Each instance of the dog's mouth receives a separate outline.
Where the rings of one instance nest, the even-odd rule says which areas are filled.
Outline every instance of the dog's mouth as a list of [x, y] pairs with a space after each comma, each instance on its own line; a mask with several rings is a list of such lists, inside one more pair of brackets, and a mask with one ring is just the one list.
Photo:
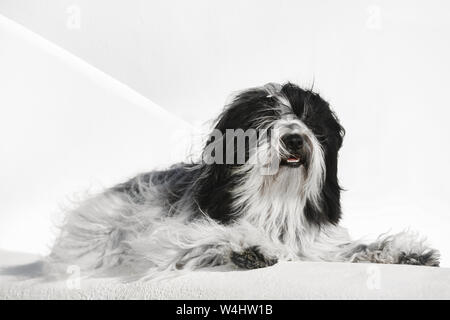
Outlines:
[[299, 167], [305, 164], [306, 162], [306, 157], [302, 155], [297, 154], [295, 155], [289, 155], [289, 156], [282, 159], [281, 160], [280, 164], [281, 166], [285, 166], [295, 168]]

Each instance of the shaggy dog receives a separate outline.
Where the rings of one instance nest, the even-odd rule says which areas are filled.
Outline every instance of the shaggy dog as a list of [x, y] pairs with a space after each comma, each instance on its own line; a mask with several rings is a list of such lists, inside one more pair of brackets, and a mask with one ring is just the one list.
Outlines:
[[361, 262], [439, 266], [439, 252], [428, 247], [417, 235], [408, 232], [380, 236], [375, 242], [367, 244], [351, 240], [347, 231], [338, 224], [341, 217], [340, 188], [337, 176], [338, 152], [343, 142], [344, 130], [327, 102], [317, 94], [290, 83], [282, 85], [272, 83], [243, 91], [236, 95], [218, 118], [204, 148], [201, 162], [175, 164], [167, 170], [144, 173], [88, 199], [67, 215], [65, 223], [48, 259], [52, 265], [78, 265], [86, 273], [118, 272], [124, 275], [134, 275], [140, 278], [153, 277], [175, 270], [191, 270], [205, 267], [229, 264], [246, 269], [268, 267], [280, 261], [324, 261]]

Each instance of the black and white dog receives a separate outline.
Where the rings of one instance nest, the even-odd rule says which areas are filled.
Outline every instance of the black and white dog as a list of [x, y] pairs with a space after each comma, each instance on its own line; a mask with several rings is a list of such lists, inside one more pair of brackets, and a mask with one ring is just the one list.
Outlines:
[[334, 261], [409, 264], [439, 266], [439, 252], [428, 247], [416, 234], [408, 232], [381, 236], [373, 243], [367, 244], [351, 240], [346, 230], [338, 225], [341, 216], [340, 191], [337, 175], [338, 152], [343, 142], [344, 130], [327, 103], [318, 94], [289, 83], [282, 85], [272, 83], [240, 92], [220, 115], [203, 151], [202, 161], [177, 164], [167, 170], [144, 173], [87, 200], [69, 213], [48, 259], [55, 265], [77, 265], [87, 272], [118, 270], [141, 277], [153, 277], [164, 272], [176, 270], [191, 270], [204, 267], [228, 264], [247, 269], [266, 267], [281, 261]]

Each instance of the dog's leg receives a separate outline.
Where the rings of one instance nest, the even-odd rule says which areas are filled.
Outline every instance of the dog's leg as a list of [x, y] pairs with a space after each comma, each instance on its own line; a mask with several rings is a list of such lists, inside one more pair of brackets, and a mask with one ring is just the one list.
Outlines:
[[278, 259], [275, 257], [269, 257], [262, 253], [258, 246], [253, 246], [247, 248], [240, 252], [231, 252], [230, 258], [233, 263], [239, 267], [246, 269], [253, 269], [266, 267], [271, 266], [277, 263]]
[[255, 228], [250, 225], [243, 224], [223, 225], [207, 218], [196, 221], [187, 222], [176, 218], [169, 218], [154, 225], [154, 229], [148, 237], [137, 239], [129, 244], [136, 256], [140, 259], [153, 261], [159, 271], [182, 270], [193, 270], [206, 267], [229, 264], [233, 264], [239, 267], [247, 269], [259, 268], [272, 265], [277, 262], [277, 253], [279, 249], [268, 239]]
[[361, 244], [352, 248], [348, 253], [348, 256], [351, 262], [366, 262], [392, 264], [406, 264], [413, 265], [434, 266], [438, 267], [440, 254], [437, 250], [433, 249], [426, 245], [425, 240], [420, 238], [416, 233], [408, 232], [402, 232], [394, 235], [381, 236], [374, 242], [367, 245]]
[[327, 228], [322, 228], [321, 232], [314, 242], [310, 243], [302, 254], [305, 260], [338, 262], [360, 262], [390, 264], [403, 264], [433, 266], [439, 266], [439, 252], [431, 248], [426, 244], [425, 240], [420, 238], [417, 233], [409, 232], [403, 232], [391, 235], [382, 235], [376, 241], [367, 244], [362, 241], [353, 241], [348, 234], [346, 229], [339, 226], [330, 226]]

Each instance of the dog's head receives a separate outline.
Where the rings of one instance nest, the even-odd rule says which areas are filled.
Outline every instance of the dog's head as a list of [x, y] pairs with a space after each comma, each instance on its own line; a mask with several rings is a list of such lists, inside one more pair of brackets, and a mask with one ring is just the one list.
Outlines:
[[[309, 90], [305, 90], [291, 83], [283, 85], [270, 83], [262, 87], [248, 89], [237, 94], [219, 117], [204, 152], [204, 160], [214, 163], [215, 168], [219, 166], [224, 170], [232, 170], [239, 173], [252, 172], [264, 176], [266, 180], [282, 176], [286, 184], [301, 184], [308, 200], [306, 204], [312, 220], [326, 220], [334, 223], [338, 221], [340, 214], [339, 194], [340, 190], [337, 178], [337, 164], [338, 152], [342, 145], [344, 130], [327, 102], [317, 94]], [[322, 217], [325, 210], [326, 217]]]

